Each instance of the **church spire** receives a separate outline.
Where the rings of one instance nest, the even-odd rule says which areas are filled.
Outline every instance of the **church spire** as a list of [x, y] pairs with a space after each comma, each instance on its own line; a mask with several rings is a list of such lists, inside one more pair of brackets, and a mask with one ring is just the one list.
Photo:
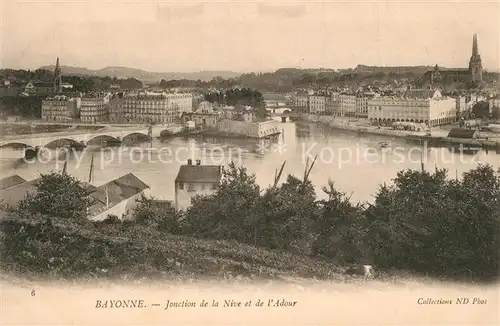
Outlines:
[[477, 56], [478, 54], [477, 36], [477, 35], [478, 34], [474, 34], [473, 37], [472, 55], [473, 56]]
[[56, 64], [54, 72], [54, 92], [57, 93], [62, 93], [62, 84], [61, 71], [59, 61], [59, 57], [57, 57]]

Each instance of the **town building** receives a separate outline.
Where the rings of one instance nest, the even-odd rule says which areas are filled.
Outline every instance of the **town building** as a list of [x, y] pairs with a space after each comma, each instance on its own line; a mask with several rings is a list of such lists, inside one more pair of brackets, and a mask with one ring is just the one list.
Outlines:
[[41, 119], [48, 121], [66, 121], [76, 119], [78, 115], [81, 105], [81, 98], [70, 98], [66, 96], [62, 95], [56, 95], [52, 97], [49, 97], [42, 101], [41, 110]]
[[[194, 128], [216, 128], [219, 117], [219, 112], [215, 111], [212, 104], [207, 101], [202, 101], [199, 105], [196, 111], [189, 113], [184, 114], [183, 119], [184, 123], [191, 121], [194, 123]], [[187, 126], [191, 129], [191, 125]]]
[[355, 116], [360, 117], [367, 118], [368, 116], [368, 100], [376, 96], [373, 94], [364, 93], [360, 93], [356, 95], [355, 112]]
[[87, 94], [82, 97], [80, 108], [80, 121], [87, 123], [94, 123], [105, 122], [109, 120], [109, 108], [106, 102], [105, 97], [100, 94]]
[[127, 94], [122, 97], [115, 97], [110, 100], [110, 110], [111, 120], [116, 123], [147, 123], [164, 124], [177, 122], [183, 112], [192, 112], [193, 99], [191, 94], [177, 93], [178, 94], [142, 92], [144, 93], [133, 93]]
[[328, 98], [324, 95], [311, 95], [309, 98], [309, 113], [316, 114], [320, 114], [325, 113], [326, 109], [326, 98]]
[[94, 200], [94, 204], [89, 207], [89, 219], [95, 221], [101, 221], [106, 219], [109, 215], [113, 215], [123, 220], [128, 220], [132, 219], [133, 210], [137, 207], [142, 196], [149, 196], [150, 194], [148, 185], [131, 173], [129, 173], [96, 188], [90, 195]]
[[390, 124], [397, 121], [402, 121], [424, 123], [430, 126], [434, 126], [456, 122], [456, 98], [444, 97], [438, 89], [434, 91], [427, 89], [417, 89], [415, 90], [407, 90], [403, 96], [386, 96], [378, 97], [368, 100], [368, 118], [372, 123], [381, 124]]
[[191, 204], [192, 198], [199, 195], [210, 195], [216, 192], [220, 184], [222, 177], [222, 166], [218, 165], [201, 165], [201, 161], [197, 160], [194, 166], [190, 158], [185, 165], [181, 166], [175, 180], [175, 206], [176, 210], [186, 210]]
[[355, 116], [356, 110], [356, 95], [352, 93], [343, 93], [339, 95], [340, 111], [337, 115], [340, 116]]
[[309, 96], [308, 94], [297, 94], [294, 99], [294, 105], [299, 113], [306, 113], [310, 112], [309, 105], [310, 105]]

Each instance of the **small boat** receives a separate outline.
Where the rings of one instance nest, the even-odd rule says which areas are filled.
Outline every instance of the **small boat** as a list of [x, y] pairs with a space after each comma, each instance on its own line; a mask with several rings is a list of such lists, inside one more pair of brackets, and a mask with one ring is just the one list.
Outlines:
[[384, 141], [385, 142], [380, 142], [380, 144], [381, 148], [385, 148], [389, 147], [389, 143]]

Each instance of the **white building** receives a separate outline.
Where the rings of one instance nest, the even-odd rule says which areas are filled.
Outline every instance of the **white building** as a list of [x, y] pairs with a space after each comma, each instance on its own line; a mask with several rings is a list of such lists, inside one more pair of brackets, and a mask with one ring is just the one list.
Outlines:
[[196, 196], [201, 195], [210, 195], [216, 192], [220, 184], [222, 177], [222, 166], [218, 165], [201, 165], [201, 161], [197, 160], [195, 165], [192, 164], [192, 160], [188, 159], [187, 165], [182, 165], [175, 180], [175, 206], [176, 210], [186, 210], [191, 204], [191, 199]]
[[82, 122], [89, 123], [96, 123], [101, 122], [108, 121], [109, 117], [109, 113], [108, 106], [105, 102], [105, 98], [100, 95], [89, 94], [82, 97], [80, 111], [80, 118]]
[[389, 124], [393, 122], [400, 121], [415, 122], [424, 123], [430, 126], [440, 125], [455, 122], [456, 118], [456, 98], [443, 97], [439, 91], [423, 90], [409, 90], [401, 97], [378, 97], [368, 100], [368, 119], [374, 123], [383, 124]]
[[162, 124], [175, 122], [183, 112], [193, 112], [193, 98], [192, 94], [182, 93], [154, 93], [146, 92], [144, 93], [133, 93], [125, 95], [123, 98], [116, 98], [111, 99], [110, 104], [111, 110], [110, 114], [112, 122], [121, 123], [153, 123]]

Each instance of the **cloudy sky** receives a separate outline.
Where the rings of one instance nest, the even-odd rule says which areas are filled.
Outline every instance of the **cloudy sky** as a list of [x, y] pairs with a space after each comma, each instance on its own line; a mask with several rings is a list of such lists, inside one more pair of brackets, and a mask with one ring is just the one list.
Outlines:
[[39, 1], [2, 0], [0, 4], [1, 8], [0, 66], [4, 68], [35, 68], [53, 63], [58, 55], [62, 64], [97, 69], [107, 66], [124, 66], [160, 72], [183, 72], [205, 70], [229, 70], [241, 72], [274, 70], [283, 67], [297, 67], [350, 68], [358, 64], [375, 65], [437, 65], [449, 67], [467, 67], [470, 55], [473, 33], [477, 33], [484, 69], [499, 70], [499, 36], [500, 26], [498, 1], [421, 1], [404, 3], [400, 1], [326, 2], [302, 1], [270, 2], [232, 1], [179, 2], [157, 1], [105, 1], [101, 0], [79, 1]]

